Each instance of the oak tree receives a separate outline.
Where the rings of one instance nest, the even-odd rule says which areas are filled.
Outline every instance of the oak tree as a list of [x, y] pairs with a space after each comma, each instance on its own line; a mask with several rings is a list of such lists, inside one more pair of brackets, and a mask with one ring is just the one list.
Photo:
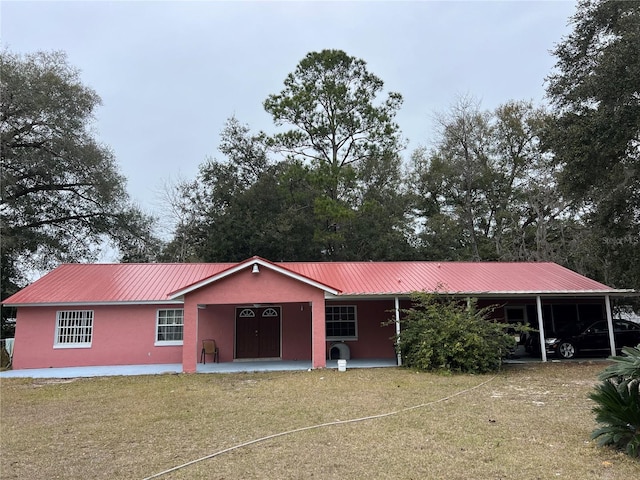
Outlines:
[[24, 284], [26, 272], [35, 269], [47, 269], [58, 263], [93, 259], [97, 253], [97, 245], [110, 240], [129, 257], [139, 260], [157, 252], [159, 245], [153, 242], [153, 220], [131, 204], [127, 193], [125, 178], [119, 173], [113, 153], [97, 139], [91, 129], [94, 111], [101, 101], [97, 93], [83, 84], [78, 70], [71, 66], [63, 52], [40, 52], [21, 56], [4, 50], [0, 58], [0, 154], [1, 168], [0, 203], [2, 299]]
[[558, 44], [554, 51], [557, 61], [555, 71], [550, 75], [547, 92], [553, 103], [557, 120], [546, 141], [562, 170], [561, 188], [575, 199], [583, 202], [592, 243], [590, 275], [600, 279], [613, 286], [640, 287], [640, 3], [633, 1], [601, 0], [581, 0], [572, 21], [573, 31]]

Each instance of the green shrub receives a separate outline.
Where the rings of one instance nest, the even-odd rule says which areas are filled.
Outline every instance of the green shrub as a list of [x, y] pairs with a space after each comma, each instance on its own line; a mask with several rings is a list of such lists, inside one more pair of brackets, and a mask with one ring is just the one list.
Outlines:
[[623, 355], [609, 358], [615, 362], [602, 372], [598, 379], [602, 381], [589, 396], [598, 404], [592, 409], [596, 416], [596, 421], [603, 425], [595, 430], [591, 435], [592, 439], [597, 439], [600, 446], [607, 445], [625, 451], [630, 457], [640, 457], [640, 344], [637, 348], [627, 347], [622, 349]]
[[515, 338], [506, 330], [514, 326], [489, 319], [492, 308], [478, 309], [476, 301], [464, 302], [440, 295], [417, 293], [412, 297], [413, 303], [412, 308], [403, 310], [404, 315], [401, 321], [401, 334], [396, 340], [406, 366], [424, 370], [437, 370], [450, 372], [483, 373], [499, 370], [502, 360], [515, 345]]

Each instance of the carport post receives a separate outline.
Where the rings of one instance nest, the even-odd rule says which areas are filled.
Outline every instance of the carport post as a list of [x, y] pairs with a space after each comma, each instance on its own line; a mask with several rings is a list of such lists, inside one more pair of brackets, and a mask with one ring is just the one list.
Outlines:
[[397, 363], [398, 366], [402, 366], [402, 356], [399, 347], [398, 343], [400, 339], [400, 316], [399, 301], [398, 297], [395, 297], [395, 317], [396, 339]]
[[539, 329], [539, 339], [540, 343], [541, 353], [542, 362], [547, 362], [546, 349], [544, 326], [542, 311], [542, 306], [541, 297], [538, 295], [536, 298], [537, 313]]
[[612, 312], [611, 307], [610, 296], [606, 294], [605, 299], [605, 304], [607, 317], [607, 321], [609, 336], [611, 356], [616, 356], [616, 349], [614, 332], [612, 318]]

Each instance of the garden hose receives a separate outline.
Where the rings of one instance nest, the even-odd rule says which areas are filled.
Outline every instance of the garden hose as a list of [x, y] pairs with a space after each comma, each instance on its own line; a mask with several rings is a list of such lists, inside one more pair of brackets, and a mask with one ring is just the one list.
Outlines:
[[432, 401], [390, 412], [347, 420], [340, 420], [309, 426], [294, 429], [269, 435], [232, 446], [202, 457], [168, 469], [145, 478], [142, 480], [150, 480], [187, 467], [202, 461], [216, 457], [234, 450], [279, 437], [313, 429], [359, 422], [387, 417], [443, 402], [460, 395], [479, 388], [494, 380], [495, 376], [473, 387], [460, 391], [448, 396]]

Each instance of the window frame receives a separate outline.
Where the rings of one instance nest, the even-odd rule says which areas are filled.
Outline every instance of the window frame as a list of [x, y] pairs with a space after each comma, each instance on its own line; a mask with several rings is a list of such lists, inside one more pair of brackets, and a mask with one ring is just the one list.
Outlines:
[[[327, 333], [326, 338], [327, 341], [351, 341], [358, 340], [358, 322], [357, 305], [341, 305], [325, 305], [325, 332]], [[329, 330], [329, 323], [349, 323], [352, 322], [353, 324], [354, 335], [341, 335], [331, 336], [328, 334]], [[342, 320], [344, 319], [336, 320], [329, 320], [329, 309], [346, 309], [352, 309], [353, 320]], [[350, 312], [346, 312], [348, 316]], [[343, 312], [339, 312], [341, 315]]]
[[[183, 346], [184, 336], [184, 308], [161, 308], [156, 311], [155, 333], [154, 342], [154, 346]], [[160, 329], [161, 325], [163, 327], [169, 327], [182, 326], [182, 338], [178, 340], [177, 339], [167, 340], [159, 340]], [[178, 318], [175, 316], [175, 312], [181, 312], [182, 324], [174, 323], [169, 324], [167, 323], [160, 325], [161, 312], [174, 312], [173, 319]]]
[[[56, 313], [56, 319], [54, 335], [54, 340], [53, 349], [61, 349], [92, 348], [94, 321], [95, 317], [94, 310], [58, 310]], [[73, 320], [88, 321], [89, 325], [60, 325], [65, 320]], [[61, 338], [76, 338], [81, 336], [89, 337], [89, 341], [61, 341]], [[83, 333], [77, 331], [73, 333], [64, 333], [60, 330], [75, 329], [81, 329], [89, 329]], [[72, 318], [70, 314], [74, 314], [76, 318]]]

